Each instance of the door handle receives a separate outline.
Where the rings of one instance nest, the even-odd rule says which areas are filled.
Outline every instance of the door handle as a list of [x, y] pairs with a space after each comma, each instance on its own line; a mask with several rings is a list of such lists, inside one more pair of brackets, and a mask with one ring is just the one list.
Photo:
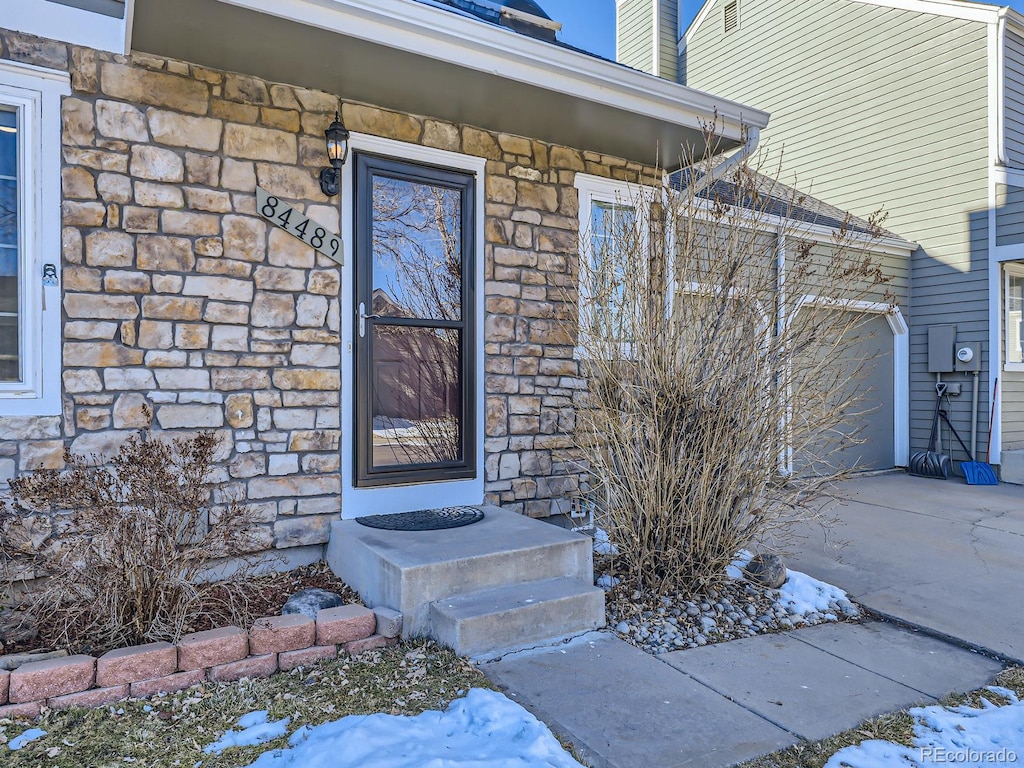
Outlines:
[[376, 319], [382, 316], [379, 314], [365, 314], [365, 302], [360, 302], [358, 306], [359, 334], [360, 338], [365, 337], [365, 328], [367, 319]]

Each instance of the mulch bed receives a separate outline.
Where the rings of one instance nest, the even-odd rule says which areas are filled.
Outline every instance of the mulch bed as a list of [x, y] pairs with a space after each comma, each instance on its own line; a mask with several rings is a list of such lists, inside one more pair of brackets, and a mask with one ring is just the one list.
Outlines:
[[[326, 563], [319, 562], [286, 572], [246, 577], [240, 582], [234, 580], [233, 585], [241, 588], [244, 602], [247, 606], [246, 613], [253, 619], [265, 616], [279, 615], [284, 604], [293, 593], [303, 588], [320, 588], [340, 594], [345, 603], [362, 603], [357, 593], [335, 576]], [[24, 653], [28, 652], [58, 650], [48, 637], [52, 637], [51, 628], [44, 619], [38, 626], [38, 633], [34, 638], [5, 637], [4, 628], [0, 625], [0, 654]], [[217, 601], [192, 622], [191, 631], [201, 631], [229, 625], [235, 621], [222, 605], [222, 601]], [[89, 654], [100, 655], [111, 648], [88, 648]]]

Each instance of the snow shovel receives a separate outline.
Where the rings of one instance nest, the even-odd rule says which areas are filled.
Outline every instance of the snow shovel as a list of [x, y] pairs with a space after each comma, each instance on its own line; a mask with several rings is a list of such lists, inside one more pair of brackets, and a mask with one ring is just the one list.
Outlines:
[[936, 444], [940, 414], [941, 397], [944, 393], [946, 388], [945, 384], [940, 383], [935, 386], [937, 394], [932, 426], [928, 446], [928, 450], [916, 452], [910, 457], [908, 465], [908, 473], [915, 476], [938, 479], [948, 479], [951, 469], [951, 463], [949, 457], [934, 450]]
[[[975, 461], [972, 456], [970, 462], [961, 462], [960, 466], [964, 473], [966, 482], [971, 485], [998, 485], [999, 481], [991, 465], [986, 462]], [[998, 378], [994, 384], [989, 426], [989, 432], [987, 452], [987, 457], [990, 456], [991, 445], [992, 423], [994, 417], [995, 401], [997, 392]]]
[[967, 456], [969, 461], [960, 463], [960, 467], [963, 471], [967, 483], [973, 485], [997, 485], [998, 481], [990, 465], [984, 462], [977, 462], [957, 432], [944, 410], [940, 410], [940, 416], [947, 425]]

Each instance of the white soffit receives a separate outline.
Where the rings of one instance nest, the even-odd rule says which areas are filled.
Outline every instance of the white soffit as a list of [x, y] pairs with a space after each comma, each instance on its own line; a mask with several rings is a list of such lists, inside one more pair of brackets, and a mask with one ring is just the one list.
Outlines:
[[133, 48], [336, 93], [346, 98], [413, 113], [459, 121], [649, 163], [655, 159], [657, 148], [700, 143], [701, 127], [715, 119], [726, 150], [739, 144], [746, 126], [765, 127], [769, 114], [606, 61], [413, 0], [262, 0], [135, 0]]

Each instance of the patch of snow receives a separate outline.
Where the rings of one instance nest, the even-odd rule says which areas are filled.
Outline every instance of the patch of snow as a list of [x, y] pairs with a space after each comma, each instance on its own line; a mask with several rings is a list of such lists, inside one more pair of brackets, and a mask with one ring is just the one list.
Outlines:
[[611, 543], [608, 534], [604, 529], [596, 528], [594, 536], [593, 550], [595, 554], [602, 555], [615, 555], [619, 554], [619, 550], [615, 545]]
[[606, 591], [610, 591], [614, 587], [620, 583], [620, 579], [606, 574], [598, 577], [595, 584]]
[[748, 550], [740, 550], [730, 565], [726, 567], [727, 576], [732, 579], [739, 579], [743, 578], [743, 569], [749, 562], [754, 555]]
[[203, 752], [217, 754], [231, 747], [259, 745], [283, 736], [287, 733], [287, 728], [290, 723], [290, 717], [268, 723], [268, 711], [262, 710], [249, 713], [240, 717], [236, 724], [241, 730], [228, 730], [218, 741], [204, 747]]
[[1001, 706], [985, 701], [980, 708], [965, 706], [948, 708], [936, 705], [911, 709], [909, 714], [916, 719], [914, 730], [914, 746], [908, 747], [881, 740], [871, 740], [839, 750], [826, 763], [825, 768], [890, 768], [897, 765], [906, 768], [924, 768], [931, 765], [940, 764], [962, 768], [977, 768], [988, 765], [1012, 765], [1024, 756], [1024, 703], [1009, 689], [990, 687], [992, 691], [1006, 698], [1011, 703]]
[[29, 743], [47, 735], [47, 732], [39, 728], [30, 728], [9, 741], [8, 746], [11, 751], [17, 751]]
[[351, 716], [317, 726], [302, 726], [289, 737], [289, 748], [273, 750], [263, 754], [248, 768], [335, 768], [342, 765], [364, 768], [423, 768], [427, 766], [486, 766], [490, 768], [582, 768], [561, 746], [547, 727], [519, 705], [497, 692], [471, 688], [466, 697], [452, 702], [444, 712], [429, 711], [413, 717], [387, 715]]
[[829, 610], [831, 603], [849, 599], [845, 591], [828, 583], [817, 580], [799, 571], [787, 570], [788, 576], [787, 580], [779, 589], [779, 596], [777, 603], [785, 608], [788, 612], [803, 615], [815, 612], [825, 612]]

